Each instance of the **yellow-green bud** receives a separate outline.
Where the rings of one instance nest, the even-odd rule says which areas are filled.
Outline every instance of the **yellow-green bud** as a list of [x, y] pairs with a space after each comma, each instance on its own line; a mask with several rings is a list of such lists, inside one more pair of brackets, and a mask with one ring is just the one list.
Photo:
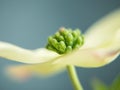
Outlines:
[[72, 51], [72, 46], [67, 46], [66, 50], [66, 54], [67, 53]]
[[60, 41], [58, 45], [58, 48], [57, 48], [59, 51], [59, 53], [64, 53], [66, 49], [66, 45], [65, 45], [64, 41]]
[[82, 35], [81, 34], [80, 30], [79, 29], [75, 29], [74, 31], [71, 29], [62, 28], [52, 36], [51, 35], [48, 39], [48, 44], [46, 46], [47, 49], [55, 51], [60, 54], [64, 54], [72, 51], [73, 50], [78, 48], [83, 45], [84, 41], [84, 39]]

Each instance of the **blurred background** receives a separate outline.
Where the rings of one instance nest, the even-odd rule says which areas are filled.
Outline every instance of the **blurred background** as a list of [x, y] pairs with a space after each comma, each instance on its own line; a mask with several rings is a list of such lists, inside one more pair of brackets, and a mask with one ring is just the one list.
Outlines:
[[[74, 28], [79, 28], [82, 30], [83, 34], [89, 26], [90, 26], [99, 19], [110, 12], [118, 8], [120, 8], [120, 0], [0, 0], [0, 41], [4, 41], [12, 43], [28, 49], [34, 49], [45, 46], [47, 39], [48, 36], [56, 32], [62, 26], [71, 28], [76, 29]], [[20, 82], [16, 82], [12, 80], [7, 76], [5, 75], [4, 71], [6, 66], [20, 64], [15, 62], [9, 61], [6, 59], [0, 58], [0, 90], [73, 90], [73, 88], [70, 81], [66, 71], [63, 72], [51, 77], [47, 78], [33, 77], [26, 81], [21, 83]], [[80, 79], [85, 90], [92, 90], [90, 82], [93, 80], [91, 79], [95, 77], [99, 78], [105, 82], [105, 83], [110, 84], [115, 77], [116, 75], [120, 73], [120, 57], [118, 57], [115, 61], [108, 65], [101, 68], [92, 69], [76, 68]]]

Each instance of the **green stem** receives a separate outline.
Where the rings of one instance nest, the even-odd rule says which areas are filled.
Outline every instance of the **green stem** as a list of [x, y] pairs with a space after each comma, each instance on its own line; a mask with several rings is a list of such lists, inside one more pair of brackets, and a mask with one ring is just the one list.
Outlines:
[[68, 73], [69, 75], [74, 88], [74, 90], [83, 90], [82, 86], [79, 80], [74, 66], [70, 65], [67, 66]]

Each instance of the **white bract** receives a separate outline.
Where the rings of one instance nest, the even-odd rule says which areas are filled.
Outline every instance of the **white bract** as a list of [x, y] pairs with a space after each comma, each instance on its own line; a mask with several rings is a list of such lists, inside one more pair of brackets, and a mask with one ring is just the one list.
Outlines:
[[85, 41], [84, 45], [77, 50], [75, 50], [72, 52], [67, 54], [59, 55], [58, 53], [42, 48], [35, 50], [30, 50], [19, 47], [5, 42], [0, 42], [0, 57], [15, 61], [23, 63], [27, 63], [26, 64], [18, 66], [13, 66], [10, 68], [9, 69], [10, 72], [18, 76], [23, 77], [27, 75], [29, 75], [33, 73], [37, 73], [45, 75], [46, 74], [50, 74], [64, 69], [66, 65], [74, 65], [74, 66], [90, 68], [103, 66], [113, 61], [120, 53], [120, 10], [117, 10], [104, 17], [100, 20], [94, 24], [89, 28], [85, 34]]

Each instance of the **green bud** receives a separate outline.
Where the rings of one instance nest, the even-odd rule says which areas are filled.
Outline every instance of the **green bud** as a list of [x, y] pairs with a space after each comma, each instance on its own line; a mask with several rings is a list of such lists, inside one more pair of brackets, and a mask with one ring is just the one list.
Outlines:
[[73, 37], [71, 33], [70, 33], [66, 35], [65, 38], [67, 46], [70, 45], [74, 44], [73, 43], [74, 38]]
[[55, 36], [57, 39], [60, 35], [60, 33], [58, 32], [57, 33], [56, 31]]
[[73, 41], [73, 37], [71, 33], [70, 32], [67, 36], [66, 34], [66, 40], [69, 41]]
[[75, 31], [73, 31], [72, 34], [74, 38], [74, 40], [76, 40], [78, 36], [78, 33]]
[[57, 41], [64, 41], [64, 37], [62, 35], [61, 36], [59, 32], [57, 32], [54, 37], [55, 39], [56, 37]]
[[51, 44], [55, 49], [58, 45], [58, 43], [56, 39], [52, 39], [51, 42]]
[[66, 53], [68, 53], [72, 51], [72, 47], [71, 46], [67, 46], [66, 51]]
[[60, 36], [56, 38], [59, 42], [62, 41], [64, 41], [64, 37], [60, 35]]
[[57, 48], [61, 53], [64, 53], [66, 48], [66, 46], [64, 42], [65, 41], [60, 41]]
[[77, 44], [82, 45], [83, 43], [83, 39], [80, 35], [77, 39]]
[[53, 47], [49, 45], [47, 45], [46, 48], [53, 51], [57, 52], [57, 50]]
[[79, 43], [78, 45], [77, 43], [74, 47], [74, 49], [76, 49], [80, 47]]
[[52, 42], [53, 37], [51, 36], [49, 36], [48, 39], [48, 43], [51, 44]]
[[64, 41], [60, 41], [59, 44], [63, 50], [64, 48], [65, 50], [66, 46]]
[[84, 41], [84, 39], [82, 35], [81, 34], [80, 30], [78, 29], [73, 30], [75, 31], [70, 30], [72, 29], [60, 28], [60, 30], [54, 34], [54, 35], [49, 37], [48, 39], [48, 43], [46, 47], [47, 49], [55, 51], [59, 53], [60, 54], [62, 54], [70, 52], [75, 49], [78, 48], [83, 45]]
[[60, 36], [59, 39], [60, 41], [64, 41], [64, 37], [62, 36]]
[[60, 30], [60, 34], [64, 36], [66, 36], [69, 32], [70, 31], [63, 29], [65, 30]]

